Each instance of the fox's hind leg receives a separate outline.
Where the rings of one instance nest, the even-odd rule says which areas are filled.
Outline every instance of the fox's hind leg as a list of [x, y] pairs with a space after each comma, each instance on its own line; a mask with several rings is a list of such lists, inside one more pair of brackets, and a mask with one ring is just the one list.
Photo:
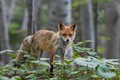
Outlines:
[[39, 56], [40, 52], [40, 50], [37, 42], [33, 41], [32, 43], [31, 50], [31, 55], [37, 58]]
[[41, 49], [38, 55], [37, 60], [40, 60], [41, 56], [42, 58], [43, 52]]

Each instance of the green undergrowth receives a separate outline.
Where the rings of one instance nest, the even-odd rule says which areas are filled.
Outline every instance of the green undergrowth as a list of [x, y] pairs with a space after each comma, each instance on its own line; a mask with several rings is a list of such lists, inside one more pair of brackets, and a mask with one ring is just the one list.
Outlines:
[[[60, 60], [60, 56], [57, 55], [55, 56], [56, 58], [52, 64], [54, 65], [54, 69], [53, 74], [55, 74], [51, 77], [49, 70], [50, 66], [48, 62], [50, 60], [47, 58], [38, 58], [37, 61], [34, 57], [30, 56], [27, 52], [22, 51], [25, 55], [23, 56], [27, 58], [28, 59], [23, 62], [17, 63], [21, 66], [14, 67], [13, 64], [14, 63], [7, 64], [3, 66], [0, 66], [0, 80], [120, 80], [120, 65], [118, 61], [120, 60], [116, 59], [106, 59], [99, 56], [98, 55], [93, 49], [85, 47], [85, 45], [90, 41], [83, 41], [85, 42], [80, 42], [76, 44], [72, 44], [74, 50], [74, 54], [72, 59], [66, 59], [64, 63], [61, 63]], [[13, 60], [14, 62], [15, 54], [12, 54], [8, 53], [10, 54], [5, 54], [13, 58]], [[5, 51], [1, 51], [0, 53], [3, 54], [5, 53]], [[13, 52], [10, 50], [8, 50], [9, 53], [9, 51]]]

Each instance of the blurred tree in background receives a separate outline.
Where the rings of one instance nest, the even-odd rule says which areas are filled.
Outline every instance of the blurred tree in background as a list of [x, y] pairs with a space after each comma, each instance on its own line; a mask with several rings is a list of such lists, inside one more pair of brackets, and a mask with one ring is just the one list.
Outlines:
[[[0, 35], [1, 39], [0, 37], [1, 41], [0, 39], [1, 43], [1, 50], [11, 49], [10, 48], [9, 39], [8, 28], [7, 15], [5, 9], [6, 11], [5, 6], [5, 1], [4, 0], [0, 0], [0, 26], [1, 24], [0, 29]], [[1, 55], [3, 56], [0, 56], [2, 61], [3, 61], [4, 64], [5, 62], [5, 64], [9, 62], [9, 58], [7, 57], [4, 56], [6, 55]], [[10, 21], [10, 20], [9, 19], [9, 21]], [[2, 63], [1, 63], [1, 64], [2, 64]]]
[[58, 25], [61, 21], [62, 22], [66, 25], [71, 24], [71, 19], [72, 21], [71, 16], [71, 0], [51, 0], [50, 3], [50, 7], [47, 9], [50, 9], [48, 17], [49, 17], [49, 19], [48, 24], [49, 22], [48, 26], [49, 26], [51, 30], [57, 30]]
[[106, 34], [109, 39], [109, 40], [106, 41], [106, 48], [105, 57], [110, 58], [116, 58], [120, 59], [120, 18], [119, 20], [120, 12], [120, 0], [112, 0], [112, 1], [106, 4], [106, 11], [105, 9], [106, 13], [106, 18], [105, 16], [106, 22]]
[[[119, 5], [119, 0], [0, 0], [0, 26], [0, 50], [11, 49], [17, 51], [19, 48], [21, 42], [27, 34], [27, 27], [31, 27], [27, 25], [30, 19], [29, 14], [32, 14], [32, 20], [31, 18], [32, 23], [33, 31], [36, 31], [40, 29], [47, 29], [55, 31], [57, 31], [57, 27], [58, 23], [62, 22], [66, 24], [72, 24], [74, 23], [78, 25], [75, 43], [85, 40], [91, 40], [92, 42], [85, 46], [95, 48], [97, 52], [107, 58], [120, 58], [120, 53], [119, 55], [120, 47], [120, 43], [119, 45], [120, 40], [119, 31], [120, 30], [119, 25], [120, 21], [119, 20], [119, 12], [120, 12], [119, 8], [120, 4]], [[32, 13], [28, 11], [28, 6], [27, 1], [32, 1]], [[5, 46], [5, 48], [2, 47]], [[2, 57], [1, 54], [0, 57]]]

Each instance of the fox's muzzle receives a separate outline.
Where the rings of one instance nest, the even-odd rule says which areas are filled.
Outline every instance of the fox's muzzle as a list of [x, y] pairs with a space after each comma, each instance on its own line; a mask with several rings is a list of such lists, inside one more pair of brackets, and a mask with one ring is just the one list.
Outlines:
[[66, 38], [66, 42], [69, 42], [71, 40], [67, 39]]

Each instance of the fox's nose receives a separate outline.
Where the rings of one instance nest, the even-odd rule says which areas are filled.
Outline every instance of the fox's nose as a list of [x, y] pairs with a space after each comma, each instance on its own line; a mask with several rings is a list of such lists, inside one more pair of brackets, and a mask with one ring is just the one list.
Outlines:
[[69, 39], [65, 40], [68, 42], [69, 42]]

